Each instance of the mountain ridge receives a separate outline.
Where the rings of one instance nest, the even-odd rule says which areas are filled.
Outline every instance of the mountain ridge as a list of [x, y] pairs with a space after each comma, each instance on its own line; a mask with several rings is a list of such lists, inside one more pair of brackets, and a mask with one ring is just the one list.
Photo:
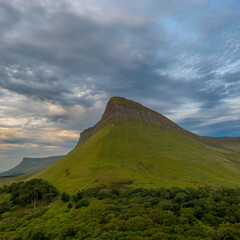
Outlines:
[[116, 124], [120, 120], [136, 120], [155, 125], [159, 127], [171, 129], [181, 132], [193, 138], [198, 141], [213, 147], [222, 148], [229, 150], [233, 149], [228, 145], [224, 145], [222, 141], [215, 141], [215, 137], [202, 137], [183, 128], [169, 119], [163, 115], [132, 100], [127, 99], [122, 97], [115, 96], [110, 98], [107, 104], [104, 112], [101, 118], [97, 123], [97, 124], [84, 130], [80, 133], [80, 137], [76, 147], [80, 146], [82, 144], [86, 141], [99, 130], [105, 126], [109, 124]]
[[24, 157], [22, 161], [17, 165], [9, 170], [2, 173], [0, 173], [0, 177], [10, 177], [33, 173], [37, 171], [42, 169], [42, 168], [46, 167], [63, 157], [63, 155], [59, 156], [53, 156], [41, 158], [38, 158]]
[[182, 128], [178, 125], [166, 117], [159, 113], [140, 104], [131, 100], [126, 99], [122, 97], [118, 97], [114, 96], [116, 97], [111, 97], [107, 104], [104, 112], [99, 122], [95, 125], [86, 129], [80, 134], [80, 138], [76, 147], [80, 146], [83, 143], [88, 139], [101, 128], [110, 124], [116, 124], [120, 120], [135, 120], [142, 121], [148, 123], [165, 128], [174, 129], [176, 130], [197, 138], [197, 135]]

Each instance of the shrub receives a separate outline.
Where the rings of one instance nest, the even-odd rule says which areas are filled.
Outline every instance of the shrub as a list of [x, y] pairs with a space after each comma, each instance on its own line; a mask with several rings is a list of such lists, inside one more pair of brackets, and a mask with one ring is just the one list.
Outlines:
[[76, 227], [75, 229], [73, 226], [68, 226], [64, 228], [61, 234], [61, 239], [65, 239], [69, 237], [74, 237], [77, 233]]
[[43, 234], [42, 230], [38, 229], [34, 229], [32, 232], [30, 237], [29, 240], [45, 240], [44, 233]]
[[42, 216], [47, 210], [46, 208], [44, 209], [39, 210], [41, 211], [36, 212], [31, 215], [27, 216], [28, 221], [29, 220], [34, 218], [38, 218]]
[[77, 192], [77, 193], [75, 196], [74, 194], [72, 198], [75, 203], [82, 199], [82, 193], [81, 192]]
[[22, 240], [22, 237], [20, 236], [14, 236], [14, 237], [10, 239], [12, 240]]
[[188, 195], [187, 194], [183, 192], [180, 192], [176, 194], [174, 198], [174, 201], [178, 203], [181, 203], [187, 200], [188, 200]]
[[85, 198], [81, 200], [76, 204], [75, 208], [78, 209], [82, 207], [87, 207], [89, 204], [89, 202], [87, 198]]
[[8, 202], [4, 202], [0, 203], [0, 214], [1, 214], [10, 210]]
[[118, 189], [112, 189], [111, 193], [112, 195], [116, 195], [119, 196], [120, 192]]
[[47, 203], [51, 203], [52, 201], [56, 196], [56, 194], [52, 193], [47, 193], [49, 194], [45, 194], [43, 198], [43, 201]]
[[160, 204], [158, 204], [161, 209], [166, 210], [172, 210], [174, 206], [172, 201], [170, 200], [164, 200], [160, 202], [158, 203]]
[[61, 200], [64, 202], [68, 202], [70, 198], [69, 194], [64, 192], [63, 192], [61, 196]]

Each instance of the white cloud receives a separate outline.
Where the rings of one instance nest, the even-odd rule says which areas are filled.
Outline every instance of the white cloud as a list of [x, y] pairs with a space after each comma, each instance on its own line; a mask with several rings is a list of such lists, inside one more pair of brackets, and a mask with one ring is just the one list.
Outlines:
[[227, 123], [239, 120], [239, 75], [240, 17], [237, 1], [225, 1], [221, 4], [216, 0], [211, 1], [201, 0], [174, 0], [164, 1], [152, 0], [148, 1], [142, 0], [124, 1], [114, 0], [57, 0], [10, 0], [0, 2], [0, 54], [0, 148], [1, 152], [0, 167], [7, 166], [6, 159], [10, 162], [18, 161], [24, 156], [39, 156], [47, 154], [61, 154], [71, 149], [77, 143], [79, 132], [96, 123], [100, 118], [109, 97], [117, 95], [136, 100], [166, 115], [175, 121], [182, 123], [187, 118], [185, 127], [199, 133], [205, 132], [213, 134], [222, 130], [216, 124], [225, 124], [230, 135], [233, 131], [239, 132], [239, 127]]

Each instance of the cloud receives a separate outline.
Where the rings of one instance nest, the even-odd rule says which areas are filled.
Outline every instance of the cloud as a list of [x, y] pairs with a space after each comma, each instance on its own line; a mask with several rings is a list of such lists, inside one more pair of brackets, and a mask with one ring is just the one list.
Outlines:
[[100, 118], [109, 97], [117, 95], [135, 100], [166, 115], [187, 129], [203, 135], [239, 135], [239, 117], [238, 104], [240, 88], [239, 73], [240, 40], [239, 15], [240, 4], [236, 1], [177, 0], [163, 1], [152, 0], [147, 2], [143, 0], [124, 1], [110, 0], [35, 1], [11, 0], [0, 2], [0, 145], [2, 155], [0, 159], [0, 170], [11, 166], [25, 156], [62, 154], [70, 150], [77, 143], [79, 131], [96, 123]]

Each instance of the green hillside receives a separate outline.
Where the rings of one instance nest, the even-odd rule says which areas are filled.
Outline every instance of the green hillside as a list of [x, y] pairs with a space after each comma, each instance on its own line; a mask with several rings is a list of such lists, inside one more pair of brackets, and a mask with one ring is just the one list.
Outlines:
[[223, 145], [229, 149], [236, 151], [240, 153], [240, 137], [204, 137], [204, 139], [212, 140], [218, 143]]
[[114, 98], [110, 100], [103, 115], [101, 120], [93, 127], [82, 133], [78, 146], [63, 158], [44, 169], [34, 174], [29, 178], [42, 178], [47, 180], [62, 191], [73, 193], [80, 189], [87, 189], [87, 188], [104, 184], [108, 185], [113, 182], [125, 182], [135, 186], [147, 188], [159, 186], [170, 187], [174, 186], [185, 187], [196, 187], [200, 185], [216, 185], [239, 186], [240, 182], [240, 158], [238, 153], [231, 150], [222, 149], [218, 147], [213, 147], [201, 140], [202, 138], [183, 129], [163, 116], [134, 102], [121, 98]]

